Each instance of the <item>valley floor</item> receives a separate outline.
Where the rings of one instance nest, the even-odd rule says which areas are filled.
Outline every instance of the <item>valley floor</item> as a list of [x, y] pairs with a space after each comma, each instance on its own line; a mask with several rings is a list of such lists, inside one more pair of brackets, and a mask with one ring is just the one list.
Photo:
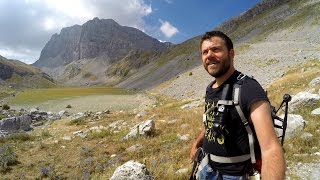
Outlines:
[[[58, 100], [49, 100], [45, 102], [29, 104], [12, 105], [12, 109], [20, 109], [22, 108], [28, 110], [37, 107], [43, 111], [48, 111], [56, 113], [62, 110], [65, 110], [72, 114], [80, 112], [92, 111], [93, 112], [104, 111], [108, 110], [113, 111], [127, 110], [134, 109], [141, 110], [151, 106], [151, 105], [155, 103], [155, 99], [152, 97], [141, 93], [136, 94], [126, 95], [94, 95], [79, 97], [70, 97]], [[65, 108], [69, 105], [73, 108]]]

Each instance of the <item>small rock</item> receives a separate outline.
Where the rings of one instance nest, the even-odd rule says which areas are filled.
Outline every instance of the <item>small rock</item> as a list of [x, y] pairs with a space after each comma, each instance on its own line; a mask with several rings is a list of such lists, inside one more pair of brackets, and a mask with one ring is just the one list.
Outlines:
[[65, 136], [64, 135], [63, 140], [68, 141], [72, 140], [71, 139], [71, 137], [69, 136]]
[[109, 157], [113, 158], [117, 156], [116, 154], [113, 154]]
[[182, 168], [184, 169], [180, 169], [175, 172], [177, 174], [184, 174], [188, 173], [188, 169], [186, 168]]
[[313, 139], [313, 135], [310, 133], [304, 132], [301, 136], [302, 139], [306, 141], [309, 141]]
[[320, 108], [316, 108], [318, 109], [314, 109], [311, 113], [313, 115], [320, 115]]

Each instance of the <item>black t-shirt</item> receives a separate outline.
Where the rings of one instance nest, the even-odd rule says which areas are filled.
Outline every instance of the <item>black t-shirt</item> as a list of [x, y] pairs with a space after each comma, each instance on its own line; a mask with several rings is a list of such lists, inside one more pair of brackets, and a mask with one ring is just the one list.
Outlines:
[[[205, 128], [206, 128], [204, 141], [203, 146], [205, 152], [219, 156], [229, 157], [242, 155], [246, 154], [250, 154], [249, 146], [248, 141], [248, 135], [246, 130], [234, 106], [229, 106], [227, 115], [225, 117], [224, 121], [227, 132], [224, 133], [224, 138], [215, 138], [212, 133], [213, 129], [212, 124], [215, 120], [213, 111], [208, 114], [206, 119]], [[268, 99], [265, 92], [259, 83], [255, 80], [246, 76], [246, 79], [242, 81], [241, 90], [240, 105], [247, 119], [249, 119], [250, 105], [257, 101], [263, 100], [268, 101]], [[208, 108], [218, 105], [216, 104], [221, 98], [223, 88], [226, 84], [230, 84], [232, 89], [233, 86], [238, 80], [237, 79], [241, 72], [235, 71], [230, 78], [225, 81], [222, 85], [217, 88], [212, 88], [213, 82], [210, 83], [206, 90], [205, 103], [206, 101], [205, 109], [205, 113]], [[211, 162], [212, 167], [219, 171], [223, 174], [234, 175], [238, 176], [249, 172], [252, 166], [250, 158], [248, 161], [237, 163], [223, 163]], [[256, 156], [261, 156], [260, 150], [253, 127], [251, 123], [251, 128], [254, 134], [255, 140], [255, 150]], [[232, 96], [233, 94], [231, 90], [227, 98], [228, 100], [232, 100]]]

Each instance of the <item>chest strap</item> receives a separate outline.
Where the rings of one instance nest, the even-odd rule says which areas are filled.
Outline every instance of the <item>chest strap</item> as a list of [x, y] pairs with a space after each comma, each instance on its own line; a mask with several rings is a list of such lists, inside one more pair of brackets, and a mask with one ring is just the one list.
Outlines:
[[250, 154], [247, 154], [239, 156], [228, 157], [218, 156], [211, 154], [209, 156], [211, 161], [212, 161], [220, 163], [237, 163], [246, 161], [250, 159]]

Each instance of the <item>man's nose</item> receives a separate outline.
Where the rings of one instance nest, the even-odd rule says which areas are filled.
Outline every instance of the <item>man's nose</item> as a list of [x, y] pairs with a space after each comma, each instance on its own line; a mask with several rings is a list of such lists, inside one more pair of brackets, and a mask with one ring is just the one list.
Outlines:
[[207, 58], [214, 57], [214, 54], [212, 50], [209, 50], [207, 54]]

